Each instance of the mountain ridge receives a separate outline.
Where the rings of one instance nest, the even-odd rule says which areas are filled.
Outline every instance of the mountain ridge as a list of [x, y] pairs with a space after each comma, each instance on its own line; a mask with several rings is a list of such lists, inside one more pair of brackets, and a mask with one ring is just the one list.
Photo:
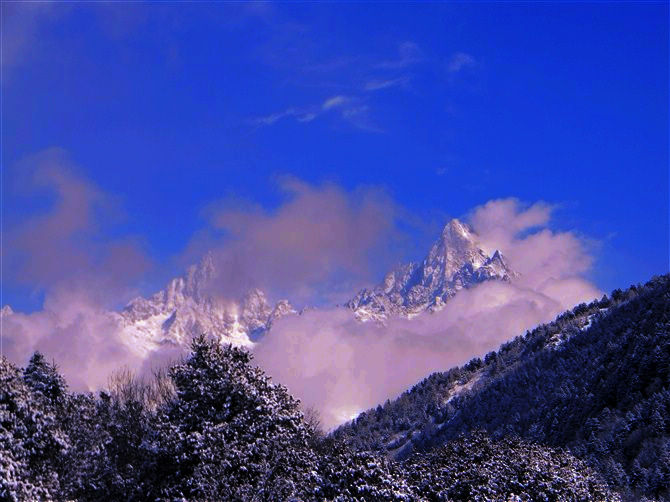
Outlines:
[[[164, 288], [149, 296], [133, 298], [121, 311], [107, 311], [108, 318], [119, 326], [121, 338], [131, 351], [141, 356], [167, 345], [187, 348], [193, 337], [203, 334], [214, 337], [224, 343], [252, 348], [257, 340], [267, 333], [279, 318], [299, 313], [286, 298], [271, 304], [263, 290], [254, 287], [238, 300], [221, 297], [220, 292], [225, 289], [225, 277], [221, 277], [213, 252], [207, 252], [198, 264], [189, 266], [184, 274], [169, 281]], [[459, 290], [473, 287], [483, 282], [495, 280], [508, 282], [519, 275], [512, 270], [499, 250], [488, 253], [484, 251], [474, 230], [457, 219], [451, 219], [444, 227], [439, 237], [432, 245], [424, 259], [420, 263], [410, 262], [393, 268], [376, 287], [362, 289], [343, 305], [360, 321], [373, 321], [382, 323], [390, 316], [413, 317], [423, 312], [439, 311]], [[11, 307], [7, 305], [2, 308], [2, 317], [14, 315]]]
[[442, 309], [448, 300], [460, 290], [469, 288], [489, 280], [497, 280], [509, 282], [518, 275], [508, 265], [501, 252], [497, 249], [489, 255], [482, 248], [477, 235], [469, 226], [453, 218], [445, 226], [439, 238], [431, 247], [427, 255], [421, 263], [412, 262], [397, 266], [387, 274], [382, 282], [371, 289], [365, 288], [360, 291], [344, 305], [353, 311], [357, 319], [364, 321], [372, 320], [382, 322], [391, 315], [396, 315], [411, 318], [425, 311], [433, 312]]
[[284, 299], [271, 306], [264, 292], [256, 288], [247, 292], [239, 302], [225, 300], [216, 294], [217, 281], [218, 277], [213, 255], [207, 252], [199, 264], [190, 266], [185, 274], [170, 281], [166, 287], [148, 298], [138, 297], [131, 301], [117, 316], [121, 326], [123, 335], [131, 345], [137, 344], [147, 350], [152, 345], [173, 344], [187, 346], [192, 338], [203, 334], [237, 346], [253, 346], [254, 340], [269, 330], [273, 322], [284, 316], [298, 313], [288, 301]]

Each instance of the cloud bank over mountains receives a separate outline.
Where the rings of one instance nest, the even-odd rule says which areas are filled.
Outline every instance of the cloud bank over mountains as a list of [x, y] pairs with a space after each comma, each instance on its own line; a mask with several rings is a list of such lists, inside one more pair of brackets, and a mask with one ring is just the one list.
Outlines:
[[[273, 209], [231, 200], [210, 204], [204, 211], [208, 226], [194, 234], [183, 255], [192, 258], [211, 250], [218, 274], [211, 284], [211, 295], [235, 302], [251, 288], [261, 288], [274, 298], [285, 297], [295, 304], [320, 307], [280, 318], [254, 348], [257, 363], [308, 405], [319, 409], [327, 426], [334, 426], [358, 411], [394, 396], [431, 372], [445, 369], [496, 348], [502, 342], [576, 304], [602, 294], [585, 276], [593, 262], [582, 239], [574, 233], [551, 230], [552, 206], [541, 202], [528, 206], [514, 199], [493, 200], [472, 210], [466, 218], [486, 251], [500, 250], [518, 276], [511, 282], [487, 282], [457, 293], [440, 312], [422, 314], [412, 319], [389, 318], [385, 325], [357, 322], [350, 310], [334, 306], [352, 296], [358, 288], [378, 282], [383, 268], [399, 260], [409, 238], [405, 227], [412, 218], [381, 188], [367, 187], [348, 190], [332, 183], [314, 185], [287, 177], [280, 182], [284, 200]], [[62, 150], [48, 150], [19, 164], [21, 184], [28, 198], [38, 192], [49, 204], [36, 206], [32, 212], [12, 220], [7, 230], [6, 270], [11, 280], [44, 295], [43, 309], [32, 313], [3, 313], [3, 354], [22, 365], [37, 348], [56, 361], [76, 389], [103, 387], [110, 373], [123, 365], [140, 372], [178, 356], [181, 349], [168, 346], [145, 357], [136, 354], [123, 338], [113, 306], [137, 295], [137, 285], [154, 264], [137, 236], [123, 234], [116, 224], [124, 218], [119, 202], [81, 175]]]
[[257, 359], [262, 367], [287, 386], [308, 405], [318, 409], [326, 426], [334, 426], [361, 411], [397, 395], [430, 373], [464, 363], [473, 357], [482, 355], [530, 328], [581, 302], [590, 300], [603, 294], [583, 277], [592, 261], [579, 239], [572, 232], [555, 232], [547, 228], [553, 207], [540, 203], [525, 207], [514, 199], [491, 201], [471, 212], [470, 221], [485, 247], [501, 250], [519, 276], [510, 282], [491, 281], [460, 291], [439, 312], [422, 314], [411, 319], [392, 318], [384, 325], [355, 322], [350, 313], [339, 309], [310, 311], [298, 317], [287, 317], [278, 321], [271, 332], [256, 349]]

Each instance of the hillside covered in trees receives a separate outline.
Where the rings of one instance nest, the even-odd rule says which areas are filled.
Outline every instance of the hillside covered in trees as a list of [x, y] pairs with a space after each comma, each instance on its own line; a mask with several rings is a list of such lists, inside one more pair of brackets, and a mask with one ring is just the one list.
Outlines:
[[489, 353], [483, 360], [475, 358], [462, 367], [431, 375], [395, 400], [363, 413], [352, 422], [335, 431], [334, 436], [345, 441], [355, 449], [376, 451], [397, 459], [413, 458], [419, 452], [427, 452], [458, 439], [476, 430], [485, 430], [489, 437], [505, 441], [511, 437], [520, 437], [529, 442], [566, 450], [584, 461], [601, 475], [612, 488], [630, 500], [654, 499], [670, 501], [670, 277], [655, 277], [644, 286], [634, 286], [625, 291], [617, 290], [609, 297], [561, 314], [557, 319], [503, 345], [499, 351]]
[[[296, 400], [254, 367], [249, 352], [200, 338], [194, 342], [191, 356], [145, 384], [126, 374], [118, 375], [110, 389], [97, 395], [70, 393], [64, 380], [39, 352], [22, 371], [4, 359], [0, 360], [0, 501], [52, 500], [111, 501], [179, 500], [202, 501], [286, 501], [553, 500], [617, 500], [597, 474], [571, 455], [545, 446], [489, 439], [482, 433], [461, 440], [437, 456], [418, 457], [404, 465], [375, 452], [355, 451], [340, 439], [320, 433], [314, 421], [305, 419]], [[469, 478], [460, 477], [465, 468]]]

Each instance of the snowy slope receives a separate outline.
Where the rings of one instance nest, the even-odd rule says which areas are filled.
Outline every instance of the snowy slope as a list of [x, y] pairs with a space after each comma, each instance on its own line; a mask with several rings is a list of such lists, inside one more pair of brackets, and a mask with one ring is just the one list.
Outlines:
[[359, 449], [383, 451], [390, 456], [404, 458], [422, 442], [421, 437], [438, 434], [458, 412], [470, 398], [492, 384], [504, 378], [507, 373], [541, 355], [561, 351], [571, 339], [588, 331], [591, 327], [607, 318], [615, 307], [615, 303], [608, 300], [597, 300], [588, 305], [583, 304], [558, 316], [555, 321], [541, 325], [530, 332], [502, 345], [499, 351], [490, 353], [483, 359], [475, 358], [463, 366], [432, 374], [394, 400], [362, 413], [355, 420], [340, 427], [334, 434], [346, 437]]

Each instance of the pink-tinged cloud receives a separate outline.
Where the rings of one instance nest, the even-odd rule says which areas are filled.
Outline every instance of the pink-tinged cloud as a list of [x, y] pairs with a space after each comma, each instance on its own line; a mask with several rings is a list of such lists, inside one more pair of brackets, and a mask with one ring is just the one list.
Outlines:
[[[511, 284], [492, 282], [459, 292], [440, 313], [424, 314], [410, 320], [398, 318], [392, 319], [384, 326], [354, 321], [352, 314], [344, 309], [309, 311], [300, 316], [288, 317], [278, 321], [271, 331], [255, 349], [256, 359], [261, 367], [283, 384], [306, 405], [319, 410], [325, 427], [332, 427], [347, 420], [352, 414], [374, 406], [398, 395], [432, 372], [443, 371], [498, 348], [500, 344], [553, 317], [564, 310], [565, 306], [556, 298]], [[590, 290], [574, 290], [569, 299], [572, 304], [592, 299]]]
[[29, 314], [15, 313], [3, 317], [3, 354], [16, 364], [24, 365], [35, 350], [39, 350], [49, 358], [54, 360], [72, 388], [79, 391], [99, 389], [105, 387], [111, 374], [121, 368], [140, 369], [143, 361], [133, 354], [121, 339], [119, 327], [114, 315], [95, 305], [78, 292], [73, 293], [67, 290], [54, 293], [49, 296], [43, 310]]
[[516, 199], [500, 199], [491, 201], [476, 208], [471, 214], [470, 220], [484, 247], [489, 249], [500, 249], [506, 257], [514, 270], [520, 273], [520, 277], [516, 280], [517, 284], [540, 291], [549, 288], [557, 289], [562, 281], [568, 281], [573, 285], [578, 281], [584, 281], [583, 276], [592, 266], [593, 258], [587, 251], [584, 241], [572, 232], [557, 232], [547, 228], [554, 207], [541, 202], [525, 207]]
[[[306, 404], [318, 408], [328, 427], [341, 423], [354, 413], [391, 398], [434, 371], [442, 371], [494, 349], [507, 340], [581, 302], [598, 296], [600, 292], [583, 277], [592, 262], [580, 238], [569, 232], [555, 232], [548, 228], [552, 207], [541, 203], [526, 207], [513, 199], [491, 201], [471, 212], [470, 221], [487, 250], [500, 249], [520, 275], [511, 283], [491, 282], [458, 293], [441, 312], [405, 319], [389, 319], [386, 326], [359, 322], [344, 308], [317, 309], [279, 320], [255, 348], [257, 362]], [[109, 291], [118, 296], [126, 290], [143, 267], [128, 273], [126, 267], [133, 262], [142, 263], [140, 250], [127, 240], [99, 240], [112, 205], [109, 197], [62, 161], [61, 152], [48, 152], [32, 160], [28, 186], [41, 186], [53, 196], [53, 206], [16, 227], [15, 251], [28, 258], [16, 271], [47, 290], [43, 310], [29, 315], [15, 314], [3, 318], [4, 352], [21, 365], [36, 348], [57, 361], [75, 389], [103, 387], [109, 374], [123, 365], [141, 372], [178, 356], [173, 350], [155, 352], [144, 359], [134, 354], [123, 339], [117, 316], [104, 307]], [[211, 227], [224, 237], [193, 238], [192, 252], [214, 245], [219, 274], [212, 286], [212, 293], [234, 300], [255, 286], [308, 303], [331, 294], [344, 301], [363, 283], [375, 282], [375, 263], [395, 261], [402, 238], [397, 221], [407, 216], [382, 190], [366, 188], [348, 192], [333, 184], [314, 186], [295, 180], [284, 180], [283, 187], [288, 196], [283, 204], [271, 211], [256, 206], [225, 203], [214, 204], [206, 212]]]
[[49, 149], [24, 159], [15, 168], [14, 182], [19, 193], [42, 203], [46, 208], [13, 222], [7, 230], [7, 245], [4, 251], [8, 265], [7, 270], [10, 279], [47, 292], [57, 288], [86, 289], [93, 292], [100, 301], [119, 302], [123, 290], [133, 283], [151, 266], [136, 237], [106, 238], [106, 232], [123, 217], [114, 198], [104, 192], [79, 173], [62, 149]]
[[[235, 299], [247, 292], [250, 288], [257, 287], [277, 295], [287, 296], [294, 302], [309, 302], [319, 295], [334, 296], [344, 284], [358, 284], [371, 279], [372, 264], [380, 260], [390, 260], [389, 245], [397, 241], [399, 235], [396, 224], [399, 214], [398, 206], [382, 191], [371, 187], [348, 192], [334, 184], [310, 185], [294, 179], [285, 179], [281, 186], [287, 197], [283, 204], [272, 211], [249, 205], [240, 209], [240, 204], [221, 203], [210, 207], [207, 212], [211, 226], [217, 231], [224, 233], [224, 238], [216, 243], [208, 240], [195, 246], [201, 250], [214, 246], [214, 254], [219, 272], [215, 287], [222, 296]], [[339, 299], [346, 299], [347, 292]]]
[[136, 239], [131, 237], [107, 238], [108, 232], [122, 216], [114, 199], [80, 174], [62, 149], [50, 149], [27, 158], [14, 167], [10, 177], [17, 192], [37, 202], [40, 209], [22, 218], [13, 220], [6, 233], [4, 253], [6, 278], [44, 293], [42, 310], [29, 314], [16, 313], [2, 317], [3, 353], [18, 365], [23, 365], [33, 351], [40, 350], [56, 361], [75, 388], [85, 389], [103, 386], [109, 374], [120, 366], [140, 367], [141, 361], [137, 360], [122, 342], [116, 317], [108, 309], [110, 305], [118, 305], [134, 294], [135, 284], [151, 264]]

